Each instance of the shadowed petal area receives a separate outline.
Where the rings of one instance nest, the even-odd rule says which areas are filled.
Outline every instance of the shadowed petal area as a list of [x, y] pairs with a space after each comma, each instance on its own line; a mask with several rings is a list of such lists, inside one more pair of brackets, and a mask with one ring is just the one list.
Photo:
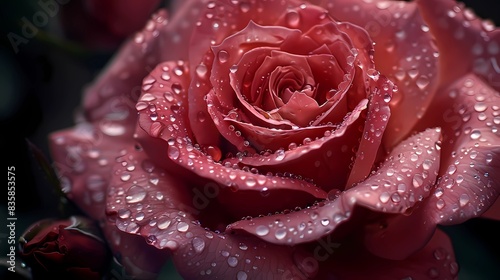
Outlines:
[[[359, 247], [358, 251], [349, 245], [356, 247], [356, 244], [342, 244], [332, 253], [333, 258], [326, 264], [320, 266], [323, 268], [318, 275], [318, 279], [426, 279], [457, 279], [459, 268], [455, 260], [452, 244], [446, 234], [438, 230], [434, 234], [427, 245], [404, 260], [396, 261], [376, 257]], [[359, 268], [362, 263], [362, 269]]]
[[[136, 1], [132, 0], [119, 1], [115, 0], [110, 1], [90, 0], [85, 3], [87, 7], [93, 15], [102, 22], [106, 23], [106, 27], [115, 34], [125, 37], [141, 28], [144, 22], [148, 19], [148, 15], [158, 7], [161, 1], [159, 0], [147, 0], [138, 5]], [[129, 16], [131, 12], [135, 13], [133, 17]]]
[[[169, 19], [166, 11], [161, 9], [148, 21], [143, 30], [128, 40], [110, 62], [107, 67], [93, 84], [85, 90], [84, 102], [85, 116], [91, 121], [101, 119], [116, 107], [134, 107], [135, 103], [141, 92], [141, 84], [144, 77], [161, 61], [187, 59], [187, 49], [181, 46], [187, 45], [198, 14], [207, 1], [188, 0], [182, 1], [183, 5], [179, 6], [173, 17]], [[135, 125], [135, 113], [126, 117], [131, 125]]]
[[446, 50], [439, 54], [441, 84], [446, 85], [452, 83], [456, 80], [469, 73], [473, 73], [480, 77], [496, 90], [500, 90], [500, 32], [491, 21], [482, 19], [477, 17], [472, 10], [464, 7], [464, 5], [451, 0], [419, 0], [417, 1], [420, 10], [423, 17], [429, 25], [430, 31], [436, 39], [436, 43], [439, 49]]
[[[500, 94], [486, 84], [474, 74], [469, 74], [457, 80], [452, 84], [439, 90], [439, 94], [422, 122], [421, 126], [436, 125], [443, 127], [442, 156], [439, 180], [433, 196], [427, 202], [428, 214], [436, 224], [457, 224], [478, 216], [485, 212], [497, 199], [500, 193], [500, 132]], [[443, 108], [447, 108], [443, 113]]]
[[500, 220], [500, 199], [497, 198], [496, 202], [482, 215], [481, 216], [481, 217], [490, 219], [499, 220]]
[[[165, 255], [171, 253], [179, 272], [189, 280], [200, 276], [244, 278], [255, 279], [265, 275], [276, 278], [286, 270], [294, 269], [291, 275], [304, 277], [300, 267], [295, 266], [292, 253], [297, 249], [269, 244], [253, 237], [231, 236], [210, 231], [201, 226], [198, 219], [207, 210], [205, 205], [197, 203], [185, 182], [170, 175], [152, 163], [144, 152], [135, 150], [127, 150], [116, 161], [113, 174], [127, 173], [129, 177], [125, 181], [122, 176], [114, 175], [111, 182], [107, 198], [107, 208], [108, 222], [126, 235], [108, 230], [112, 241], [124, 244], [133, 241], [131, 249], [125, 248], [126, 260], [121, 261], [141, 266], [143, 262], [135, 263], [138, 258], [130, 253], [143, 245], [135, 237], [141, 235], [151, 248], [162, 249]], [[221, 211], [215, 219], [222, 219]], [[118, 250], [123, 250], [119, 244], [115, 244]], [[156, 259], [150, 267], [155, 268]], [[157, 250], [146, 249], [156, 254]], [[305, 271], [308, 275], [315, 272]]]
[[[389, 149], [408, 136], [418, 119], [422, 117], [433, 98], [437, 84], [437, 59], [439, 55], [431, 40], [433, 40], [428, 28], [420, 15], [416, 4], [400, 1], [391, 1], [375, 0], [371, 1], [357, 0], [340, 0], [336, 1], [322, 0], [312, 0], [311, 2], [327, 8], [331, 16], [338, 20], [354, 23], [365, 29], [376, 43], [374, 56], [375, 64], [380, 72], [394, 82], [399, 87], [399, 93], [395, 94], [391, 102], [391, 109], [392, 115], [384, 139], [384, 145]], [[433, 1], [428, 1], [431, 5], [433, 10], [439, 10], [432, 6]], [[418, 117], [414, 118], [405, 117], [409, 115]]]
[[[339, 225], [347, 221], [356, 206], [361, 206], [376, 213], [393, 214], [402, 214], [414, 207], [417, 203], [430, 195], [434, 184], [439, 166], [439, 150], [435, 147], [440, 138], [440, 129], [430, 129], [406, 140], [399, 144], [388, 157], [376, 173], [355, 187], [339, 194], [332, 191], [333, 200], [327, 200], [313, 207], [288, 214], [283, 214], [235, 222], [229, 226], [227, 230], [242, 230], [255, 235], [271, 243], [282, 244], [298, 244], [313, 241], [335, 231]], [[403, 243], [395, 239], [392, 246], [406, 252], [401, 254], [410, 255], [423, 246], [428, 238], [424, 233], [422, 240], [418, 240], [419, 236], [413, 241], [419, 245], [399, 246]], [[410, 234], [420, 226], [416, 224], [406, 229], [406, 234]], [[376, 241], [367, 239], [367, 243]], [[277, 219], [281, 223], [274, 223]]]
[[205, 230], [200, 227], [190, 229], [194, 237], [173, 253], [174, 261], [179, 272], [187, 279], [197, 279], [203, 277], [214, 279], [315, 279], [318, 267], [311, 267], [306, 264], [296, 262], [296, 255], [313, 257], [300, 248], [281, 246], [267, 243], [252, 237], [236, 236], [216, 234]]
[[108, 222], [104, 222], [103, 232], [114, 255], [116, 261], [123, 266], [124, 271], [113, 270], [111, 273], [113, 277], [120, 279], [129, 279], [126, 277], [133, 277], [133, 279], [144, 280], [151, 280], [158, 279], [158, 275], [166, 262], [170, 256], [170, 254], [146, 243], [143, 237], [129, 234], [129, 233], [121, 231], [113, 224]]
[[133, 139], [124, 138], [123, 135], [131, 135], [132, 128], [126, 126], [119, 122], [104, 120], [93, 124], [89, 123], [79, 123], [74, 128], [56, 132], [50, 135], [50, 144], [51, 152], [57, 172], [60, 177], [62, 191], [82, 210], [87, 214], [94, 219], [100, 219], [104, 214], [105, 191], [109, 183], [109, 176], [114, 159], [125, 146], [132, 145]]

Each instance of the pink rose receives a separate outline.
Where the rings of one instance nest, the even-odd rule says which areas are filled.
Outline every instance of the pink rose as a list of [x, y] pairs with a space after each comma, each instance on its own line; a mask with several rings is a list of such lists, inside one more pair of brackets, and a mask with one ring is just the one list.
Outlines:
[[167, 256], [171, 256], [180, 274], [187, 279], [208, 278], [237, 279], [316, 279], [457, 278], [458, 268], [449, 239], [435, 226], [456, 224], [483, 214], [497, 199], [500, 189], [500, 129], [500, 74], [496, 72], [500, 51], [496, 27], [451, 0], [419, 0], [412, 2], [366, 0], [296, 1], [184, 1], [176, 5], [171, 18], [161, 9], [144, 28], [126, 43], [103, 74], [85, 91], [84, 112], [75, 128], [52, 134], [52, 151], [65, 193], [93, 218], [101, 221], [110, 245], [130, 273], [141, 278], [153, 278]]

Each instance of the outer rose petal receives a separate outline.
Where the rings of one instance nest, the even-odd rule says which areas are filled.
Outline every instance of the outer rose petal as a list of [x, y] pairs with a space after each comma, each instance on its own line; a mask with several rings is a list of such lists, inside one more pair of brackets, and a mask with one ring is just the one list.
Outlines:
[[439, 49], [444, 50], [439, 56], [441, 84], [446, 85], [453, 82], [468, 73], [473, 72], [487, 82], [496, 90], [500, 90], [500, 32], [491, 21], [484, 21], [476, 17], [473, 11], [454, 1], [450, 0], [418, 0], [417, 2], [424, 18], [429, 25], [431, 32], [436, 39], [436, 43]]
[[[165, 10], [159, 10], [146, 25], [143, 31], [139, 32], [124, 45], [109, 64], [107, 68], [85, 92], [84, 105], [86, 117], [90, 120], [104, 119], [110, 112], [115, 112], [117, 107], [124, 107], [133, 108], [140, 94], [142, 80], [160, 61], [186, 59], [188, 58], [187, 49], [181, 46], [186, 45], [198, 14], [205, 1], [188, 0], [190, 1], [182, 1], [183, 5], [176, 12], [171, 20], [167, 21], [167, 14]], [[135, 125], [135, 114], [122, 116], [129, 121], [130, 125]]]
[[[136, 235], [142, 236], [150, 245], [163, 250], [164, 256], [171, 252], [179, 272], [188, 280], [205, 275], [216, 278], [240, 277], [252, 279], [267, 275], [266, 277], [279, 278], [286, 269], [294, 269], [292, 275], [303, 278], [306, 272], [309, 277], [314, 271], [304, 271], [295, 265], [293, 254], [297, 249], [269, 244], [252, 237], [231, 236], [215, 233], [203, 228], [195, 218], [207, 210], [193, 199], [185, 182], [170, 175], [150, 162], [146, 153], [131, 149], [117, 159], [113, 174], [129, 173], [130, 177], [125, 182], [121, 176], [113, 176], [107, 199], [107, 212], [111, 226], [113, 222], [119, 230], [125, 233], [114, 236], [110, 230], [110, 239], [118, 250], [126, 251], [129, 262], [122, 260], [125, 266], [139, 262], [144, 265], [138, 257], [131, 254], [133, 252], [141, 253], [142, 243], [136, 240]], [[127, 244], [133, 240], [132, 252], [121, 244]], [[156, 249], [147, 249], [156, 255]], [[144, 260], [151, 257], [142, 255]]]
[[[242, 230], [256, 235], [270, 243], [285, 244], [297, 244], [314, 241], [328, 234], [334, 233], [340, 225], [345, 222], [359, 205], [374, 212], [383, 213], [403, 214], [414, 207], [419, 201], [430, 195], [431, 188], [434, 184], [439, 166], [439, 151], [435, 146], [440, 136], [440, 129], [430, 129], [404, 141], [397, 146], [377, 172], [358, 185], [342, 193], [333, 200], [328, 200], [316, 206], [293, 213], [253, 219], [249, 221], [244, 220], [231, 224], [227, 229], [232, 230]], [[407, 241], [404, 236], [400, 239], [392, 240], [394, 248], [400, 249], [404, 253], [397, 253], [408, 256], [423, 246], [428, 239], [428, 228], [424, 228], [422, 233], [418, 228], [423, 228], [418, 224], [414, 224], [407, 228], [406, 234], [416, 236], [414, 243], [408, 244], [399, 241]], [[367, 243], [376, 241], [368, 238]], [[282, 221], [278, 225], [275, 220]], [[388, 244], [387, 250], [392, 249]], [[384, 254], [383, 250], [377, 254]], [[431, 232], [435, 229], [431, 228]]]
[[[390, 148], [406, 137], [411, 131], [418, 119], [422, 117], [433, 98], [437, 84], [437, 51], [432, 42], [432, 37], [429, 33], [427, 27], [419, 14], [415, 3], [409, 3], [401, 1], [391, 1], [375, 0], [371, 1], [355, 0], [309, 0], [311, 2], [327, 8], [332, 16], [341, 21], [351, 22], [360, 26], [367, 30], [371, 38], [376, 42], [374, 56], [376, 68], [384, 75], [396, 83], [399, 89], [399, 94], [395, 95], [391, 102], [391, 108], [392, 116], [389, 122], [384, 141], [386, 148]], [[417, 116], [417, 118], [411, 118], [407, 116]]]
[[[102, 216], [103, 198], [102, 194], [108, 183], [107, 179], [110, 171], [110, 164], [125, 146], [134, 144], [132, 136], [135, 130], [137, 116], [135, 106], [138, 95], [134, 91], [140, 92], [140, 83], [148, 70], [148, 63], [152, 65], [156, 64], [159, 57], [148, 57], [149, 52], [147, 46], [153, 46], [156, 51], [160, 52], [163, 41], [156, 39], [159, 35], [158, 30], [163, 31], [162, 36], [171, 36], [173, 31], [176, 27], [175, 23], [167, 25], [166, 15], [165, 11], [160, 11], [147, 25], [143, 33], [139, 33], [133, 42], [128, 42], [98, 81], [86, 92], [85, 111], [86, 116], [92, 123], [83, 123], [74, 129], [56, 133], [51, 136], [51, 144], [52, 152], [60, 173], [63, 177], [64, 189], [72, 200], [83, 210], [96, 219]], [[139, 60], [132, 63], [135, 58]]]
[[[436, 98], [422, 122], [421, 126], [440, 125], [443, 129], [443, 137], [442, 150], [443, 158], [441, 162], [440, 177], [435, 193], [426, 203], [428, 204], [427, 213], [435, 223], [444, 224], [455, 224], [480, 215], [492, 205], [500, 194], [500, 133], [500, 94], [491, 88], [475, 75], [468, 75], [457, 80], [449, 86], [441, 88]], [[442, 107], [449, 108], [442, 112]]]
[[60, 177], [62, 191], [66, 193], [68, 198], [77, 204], [88, 215], [97, 220], [103, 217], [104, 213], [104, 205], [105, 191], [109, 183], [108, 179], [111, 171], [111, 166], [117, 154], [127, 145], [132, 145], [133, 139], [129, 139], [123, 138], [123, 135], [132, 135], [131, 127], [125, 127], [119, 122], [113, 122], [104, 120], [95, 124], [85, 123], [80, 123], [74, 128], [54, 133], [50, 137], [51, 150], [53, 159]]

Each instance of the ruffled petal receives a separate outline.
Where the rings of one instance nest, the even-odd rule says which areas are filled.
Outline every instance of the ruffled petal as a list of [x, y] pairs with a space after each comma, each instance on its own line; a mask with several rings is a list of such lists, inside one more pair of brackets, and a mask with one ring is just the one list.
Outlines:
[[500, 94], [483, 82], [484, 81], [471, 73], [457, 80], [451, 85], [441, 89], [428, 113], [423, 119], [422, 126], [437, 125], [442, 127], [443, 134], [442, 151], [442, 157], [439, 181], [434, 195], [427, 201], [428, 214], [435, 223], [444, 224], [457, 224], [482, 214], [494, 203], [500, 193], [500, 175], [498, 171], [500, 167]]
[[472, 72], [483, 79], [492, 87], [496, 90], [500, 90], [500, 31], [491, 21], [478, 18], [473, 11], [454, 1], [450, 0], [418, 0], [417, 3], [423, 17], [429, 25], [430, 31], [436, 39], [435, 40], [437, 45], [440, 50], [444, 50], [439, 57], [439, 65], [441, 84], [446, 85], [451, 83], [465, 75]]
[[380, 146], [382, 142], [382, 137], [387, 127], [392, 113], [389, 104], [395, 90], [394, 84], [385, 77], [381, 76], [370, 80], [370, 90], [372, 93], [370, 97], [370, 101], [361, 139], [356, 154], [351, 171], [345, 188], [349, 188], [355, 183], [359, 182], [367, 177], [372, 170], [378, 154], [380, 151]]
[[[384, 139], [384, 145], [389, 149], [406, 137], [411, 132], [414, 125], [423, 115], [432, 101], [437, 83], [437, 48], [432, 44], [433, 40], [428, 28], [419, 13], [416, 4], [399, 1], [390, 1], [376, 0], [372, 1], [354, 0], [340, 0], [336, 1], [322, 0], [311, 0], [310, 2], [327, 8], [332, 16], [338, 20], [354, 23], [365, 29], [376, 43], [374, 57], [376, 68], [399, 87], [399, 93], [394, 95], [390, 105], [392, 114]], [[433, 10], [438, 10], [431, 4]]]
[[[270, 243], [283, 244], [298, 244], [313, 241], [334, 231], [351, 216], [356, 206], [361, 206], [376, 213], [382, 213], [403, 214], [430, 195], [439, 169], [439, 150], [435, 148], [440, 138], [440, 129], [430, 129], [406, 140], [397, 146], [377, 172], [355, 187], [339, 194], [331, 193], [334, 197], [316, 206], [292, 213], [239, 221], [230, 225], [227, 230], [241, 230], [255, 235]], [[406, 257], [420, 248], [426, 243], [420, 240], [415, 240], [417, 247], [410, 245], [411, 252], [405, 252]], [[404, 249], [397, 246], [402, 245], [396, 238], [393, 243], [394, 248]], [[407, 235], [416, 229], [408, 228]], [[368, 243], [373, 241], [367, 240]], [[413, 224], [417, 227], [421, 226]]]
[[57, 132], [50, 135], [50, 144], [51, 152], [58, 175], [60, 179], [62, 191], [67, 194], [65, 195], [87, 214], [94, 219], [102, 218], [104, 214], [105, 191], [109, 183], [109, 176], [112, 164], [116, 156], [128, 145], [133, 145], [133, 138], [124, 138], [123, 135], [132, 135], [131, 128], [121, 124], [120, 122], [114, 122], [103, 120], [94, 124], [88, 123], [80, 123], [74, 128]]

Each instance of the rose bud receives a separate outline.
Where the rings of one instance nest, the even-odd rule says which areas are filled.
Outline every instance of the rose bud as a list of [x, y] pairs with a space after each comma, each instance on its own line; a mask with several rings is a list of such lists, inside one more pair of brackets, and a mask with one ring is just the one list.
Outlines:
[[105, 243], [101, 237], [99, 229], [93, 222], [93, 221], [83, 217], [73, 216], [66, 220], [45, 219], [37, 222], [32, 225], [24, 232], [20, 238], [20, 255], [23, 261], [31, 268], [32, 274], [34, 279], [54, 279], [54, 277], [63, 277], [66, 279], [100, 279], [104, 273], [108, 265], [110, 258], [110, 253]]

